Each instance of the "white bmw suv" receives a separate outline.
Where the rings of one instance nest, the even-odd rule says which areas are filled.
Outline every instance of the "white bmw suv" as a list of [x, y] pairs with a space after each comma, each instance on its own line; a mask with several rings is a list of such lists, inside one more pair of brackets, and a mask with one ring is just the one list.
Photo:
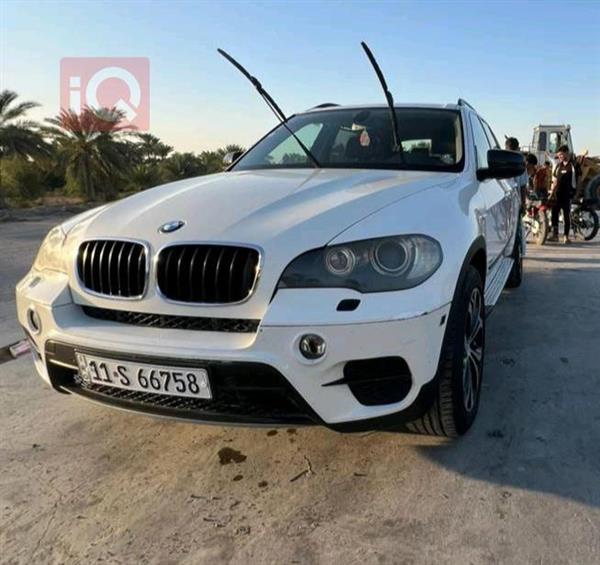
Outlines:
[[166, 184], [82, 214], [54, 228], [45, 239], [31, 270], [17, 286], [18, 317], [32, 345], [37, 372], [55, 390], [117, 408], [164, 417], [215, 423], [279, 425], [321, 424], [340, 431], [390, 428], [405, 424], [416, 431], [449, 436], [462, 435], [472, 424], [478, 410], [483, 372], [486, 311], [494, 305], [505, 285], [517, 286], [521, 279], [520, 197], [508, 179], [523, 173], [522, 155], [501, 150], [490, 127], [461, 99], [456, 105], [395, 105], [395, 124], [387, 106], [322, 106], [288, 118], [241, 156], [235, 155], [227, 172]]

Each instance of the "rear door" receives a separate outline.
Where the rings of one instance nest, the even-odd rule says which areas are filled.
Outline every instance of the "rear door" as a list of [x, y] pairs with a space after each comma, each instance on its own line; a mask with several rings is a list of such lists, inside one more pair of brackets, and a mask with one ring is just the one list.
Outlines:
[[[507, 242], [507, 232], [506, 191], [499, 181], [492, 179], [487, 179], [479, 182], [479, 191], [483, 196], [486, 206], [485, 224], [488, 264], [488, 270], [502, 254]], [[470, 113], [470, 119], [476, 154], [477, 168], [488, 168], [487, 153], [491, 147], [483, 127], [479, 119], [474, 113]]]

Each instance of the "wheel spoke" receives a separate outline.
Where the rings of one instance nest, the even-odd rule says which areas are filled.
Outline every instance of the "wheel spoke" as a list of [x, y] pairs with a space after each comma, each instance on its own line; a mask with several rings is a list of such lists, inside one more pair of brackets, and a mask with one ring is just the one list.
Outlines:
[[468, 338], [470, 343], [474, 343], [473, 342], [483, 328], [483, 323], [481, 318], [478, 314], [470, 333], [469, 338]]
[[475, 402], [475, 393], [476, 395], [475, 389], [473, 385], [472, 378], [471, 381], [472, 385], [471, 383], [468, 406], [468, 410], [470, 411], [473, 409]]
[[473, 410], [475, 406], [479, 392], [480, 385], [483, 359], [483, 335], [484, 325], [482, 307], [483, 303], [480, 289], [474, 289], [470, 298], [467, 309], [467, 316], [465, 322], [464, 347], [463, 370], [462, 380], [463, 388], [463, 400], [466, 411], [469, 412]]
[[482, 352], [481, 348], [475, 347], [471, 347], [470, 352], [470, 357], [472, 358], [475, 363], [480, 363], [482, 359]]
[[470, 360], [472, 367], [471, 373], [473, 389], [477, 390], [479, 386], [480, 376], [480, 367], [479, 362], [477, 362], [471, 355]]

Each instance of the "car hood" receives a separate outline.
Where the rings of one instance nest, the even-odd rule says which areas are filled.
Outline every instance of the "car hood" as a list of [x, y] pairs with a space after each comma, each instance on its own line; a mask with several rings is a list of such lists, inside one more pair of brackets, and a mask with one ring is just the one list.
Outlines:
[[[142, 192], [102, 209], [85, 225], [85, 238], [107, 236], [137, 238], [161, 245], [174, 240], [238, 242], [267, 247], [283, 238], [291, 242], [301, 240], [304, 248], [324, 245], [342, 231], [363, 218], [381, 208], [433, 185], [446, 182], [456, 175], [449, 174], [409, 171], [337, 170], [333, 169], [287, 169], [281, 170], [235, 172], [206, 176], [173, 183]], [[158, 229], [163, 223], [181, 219], [186, 223], [183, 228], [172, 234], [159, 234]]]
[[[267, 302], [283, 269], [293, 258], [307, 250], [323, 246], [360, 220], [393, 203], [435, 186], [444, 185], [457, 179], [457, 174], [408, 171], [329, 169], [280, 169], [272, 170], [230, 172], [190, 179], [150, 189], [98, 210], [71, 229], [69, 238], [74, 246], [84, 238], [121, 237], [145, 241], [154, 253], [163, 246], [184, 241], [239, 243], [260, 247], [264, 256], [261, 282]], [[159, 226], [174, 220], [183, 220], [186, 224], [173, 233], [158, 233]]]

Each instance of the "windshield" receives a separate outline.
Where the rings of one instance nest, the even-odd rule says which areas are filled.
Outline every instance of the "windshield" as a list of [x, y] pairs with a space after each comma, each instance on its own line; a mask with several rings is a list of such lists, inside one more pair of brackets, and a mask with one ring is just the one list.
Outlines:
[[[389, 110], [385, 108], [328, 110], [294, 116], [287, 122], [288, 126], [315, 157], [322, 167], [339, 168], [394, 169], [458, 172], [463, 168], [463, 140], [460, 115], [458, 111], [441, 109], [397, 108], [396, 112], [403, 153], [393, 151], [393, 136]], [[232, 168], [237, 171], [244, 170], [286, 168], [313, 168], [313, 164], [294, 137], [282, 126], [278, 126], [252, 148]]]

